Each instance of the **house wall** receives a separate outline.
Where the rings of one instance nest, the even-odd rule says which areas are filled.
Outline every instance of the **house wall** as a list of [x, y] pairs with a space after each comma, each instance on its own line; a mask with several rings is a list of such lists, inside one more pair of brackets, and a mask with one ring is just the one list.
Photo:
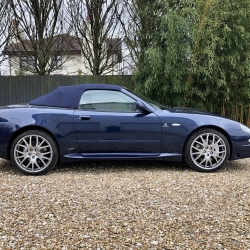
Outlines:
[[[86, 63], [87, 65], [86, 59], [85, 59], [79, 54], [75, 55], [63, 56], [63, 62], [62, 69], [58, 69], [53, 71], [50, 75], [92, 75], [92, 74], [88, 68], [87, 70]], [[10, 75], [14, 76], [23, 74], [26, 75], [32, 75], [32, 73], [26, 72], [21, 72], [20, 69], [20, 61], [19, 57], [15, 57], [11, 56], [9, 57], [10, 71]], [[104, 72], [104, 75], [119, 75], [119, 71], [118, 64], [114, 65], [113, 69], [108, 71]]]
[[82, 66], [81, 57], [80, 53], [79, 55], [72, 55], [65, 57], [67, 56], [63, 56], [62, 62], [63, 60], [62, 69], [58, 69], [52, 72], [51, 75], [57, 75], [55, 74], [64, 75], [77, 75], [79, 74], [79, 70], [84, 70]]
[[11, 56], [12, 57], [9, 57], [10, 73], [10, 75], [15, 76], [15, 75], [19, 75], [20, 67], [20, 61], [19, 57], [15, 57]]

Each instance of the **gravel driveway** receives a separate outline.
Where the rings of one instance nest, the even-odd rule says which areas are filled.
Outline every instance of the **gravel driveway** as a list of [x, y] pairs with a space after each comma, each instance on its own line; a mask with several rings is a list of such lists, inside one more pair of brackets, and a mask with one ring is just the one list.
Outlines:
[[206, 174], [193, 171], [183, 164], [138, 161], [110, 162], [89, 162], [78, 164], [59, 165], [47, 175], [37, 177], [25, 176], [11, 167], [8, 161], [0, 160], [0, 249], [102, 249], [192, 249], [229, 249], [246, 250], [250, 248], [250, 159], [227, 163], [225, 168], [215, 173]]

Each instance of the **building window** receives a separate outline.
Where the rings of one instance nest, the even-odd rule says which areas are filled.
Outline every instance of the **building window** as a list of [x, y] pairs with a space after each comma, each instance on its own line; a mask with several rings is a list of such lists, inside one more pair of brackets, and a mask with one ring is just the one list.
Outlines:
[[24, 70], [25, 71], [30, 70], [34, 70], [35, 68], [35, 57], [33, 56], [24, 56], [20, 57], [20, 70]]
[[112, 63], [117, 64], [118, 62], [118, 53], [117, 55], [116, 53], [112, 55]]
[[53, 68], [56, 69], [62, 69], [62, 56], [54, 56], [52, 59]]

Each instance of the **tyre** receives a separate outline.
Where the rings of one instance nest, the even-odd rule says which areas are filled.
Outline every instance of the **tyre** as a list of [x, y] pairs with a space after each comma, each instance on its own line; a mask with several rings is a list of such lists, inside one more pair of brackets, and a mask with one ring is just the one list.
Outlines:
[[30, 130], [23, 133], [16, 137], [11, 146], [11, 160], [12, 164], [25, 174], [34, 175], [39, 175], [47, 173], [51, 168], [55, 166], [58, 160], [58, 149], [56, 144], [54, 140], [50, 135], [45, 132], [37, 130]]
[[214, 129], [201, 129], [190, 136], [186, 143], [184, 155], [186, 163], [193, 168], [199, 171], [204, 172], [212, 172], [217, 170], [223, 167], [226, 163], [229, 158], [230, 154], [230, 146], [228, 141], [226, 137], [220, 132]]

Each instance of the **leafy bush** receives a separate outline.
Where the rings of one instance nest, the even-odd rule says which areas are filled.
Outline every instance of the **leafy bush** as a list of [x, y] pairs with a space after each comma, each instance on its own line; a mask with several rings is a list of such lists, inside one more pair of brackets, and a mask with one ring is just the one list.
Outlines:
[[[173, 106], [184, 106], [204, 109], [221, 114], [250, 125], [250, 105], [249, 101], [250, 91], [250, 28], [249, 24], [250, 16], [250, 0], [239, 0], [235, 1], [227, 0], [208, 0], [204, 1], [184, 0], [173, 1], [162, 1], [163, 6], [159, 11], [156, 18], [154, 14], [154, 31], [150, 38], [149, 47], [140, 53], [139, 61], [135, 77], [137, 88], [140, 92], [165, 104], [169, 104]], [[150, 10], [155, 13], [154, 4]]]

